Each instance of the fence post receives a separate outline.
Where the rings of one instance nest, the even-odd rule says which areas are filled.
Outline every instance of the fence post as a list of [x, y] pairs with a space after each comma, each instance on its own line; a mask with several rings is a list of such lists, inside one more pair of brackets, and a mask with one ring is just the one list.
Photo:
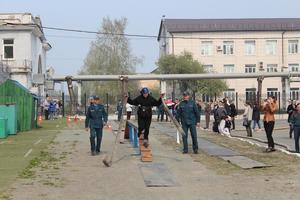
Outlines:
[[279, 105], [278, 109], [278, 113], [280, 113], [281, 109], [281, 96], [279, 91], [278, 94], [278, 107]]
[[84, 95], [84, 103], [83, 101], [84, 105], [84, 112], [86, 116], [87, 109], [86, 106], [87, 108], [87, 103], [86, 99], [87, 101], [87, 96], [85, 92]]
[[109, 115], [109, 111], [108, 98], [108, 93], [106, 93], [106, 103], [107, 111], [107, 115]]
[[238, 112], [238, 92], [236, 92], [236, 109]]
[[63, 91], [62, 94], [62, 116], [65, 117], [65, 95]]
[[138, 146], [138, 137], [137, 130], [138, 129], [134, 128], [134, 139], [133, 137], [134, 141], [134, 147], [137, 148]]

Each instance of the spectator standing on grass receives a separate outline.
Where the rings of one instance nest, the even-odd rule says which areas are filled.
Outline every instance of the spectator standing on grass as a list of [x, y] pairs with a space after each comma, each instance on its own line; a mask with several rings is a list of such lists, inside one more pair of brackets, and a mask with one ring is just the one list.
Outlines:
[[49, 106], [49, 111], [50, 119], [49, 117], [50, 120], [54, 120], [54, 118], [56, 111], [56, 105], [55, 101], [51, 100]]
[[259, 107], [257, 103], [255, 103], [253, 107], [253, 113], [252, 117], [253, 123], [252, 129], [255, 130], [256, 126], [257, 124], [259, 129], [257, 130], [261, 131], [260, 116], [260, 111]]
[[237, 116], [237, 112], [235, 104], [232, 102], [231, 102], [229, 106], [230, 106], [230, 111], [231, 111], [229, 116], [231, 117], [231, 126], [232, 124], [231, 130], [235, 130], [235, 117]]
[[126, 103], [126, 110], [127, 116], [127, 120], [130, 120], [132, 112], [132, 108], [133, 106], [128, 103]]
[[300, 104], [299, 102], [296, 106], [296, 111], [293, 112], [293, 114], [291, 114], [290, 120], [292, 127], [293, 125], [294, 133], [295, 149], [296, 154], [297, 153], [300, 153], [299, 150], [299, 144], [300, 128]]
[[45, 120], [48, 120], [49, 118], [49, 110], [50, 100], [48, 95], [46, 95], [46, 97], [43, 103], [43, 108], [45, 116]]
[[210, 102], [207, 102], [204, 109], [205, 119], [206, 125], [204, 129], [209, 129], [210, 118], [211, 112], [212, 102], [214, 101], [210, 100]]
[[247, 127], [246, 128], [247, 134], [248, 137], [252, 137], [252, 130], [251, 126], [253, 111], [253, 109], [250, 103], [248, 102], [247, 102], [243, 105], [245, 105], [245, 110], [243, 114], [243, 126]]
[[294, 126], [293, 125], [291, 121], [291, 116], [292, 118], [293, 113], [296, 109], [295, 101], [291, 100], [289, 100], [289, 106], [287, 108], [288, 119], [289, 127], [289, 137], [292, 138], [292, 134], [294, 130], [293, 129]]
[[266, 152], [270, 152], [275, 151], [274, 142], [274, 140], [272, 136], [275, 123], [275, 119], [274, 115], [276, 111], [277, 107], [276, 100], [277, 99], [273, 96], [269, 97], [268, 98], [268, 99], [264, 101], [263, 106], [262, 104], [262, 109], [264, 113], [264, 120], [263, 118], [264, 123], [264, 127], [266, 134], [268, 142], [268, 147], [266, 150]]

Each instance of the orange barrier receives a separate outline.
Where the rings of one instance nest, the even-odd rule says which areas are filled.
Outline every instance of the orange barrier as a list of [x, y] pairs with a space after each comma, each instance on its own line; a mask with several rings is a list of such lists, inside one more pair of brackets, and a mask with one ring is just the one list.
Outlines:
[[38, 124], [41, 124], [42, 122], [42, 116], [40, 114], [38, 117]]
[[71, 122], [71, 118], [69, 114], [67, 117], [67, 123], [70, 123]]

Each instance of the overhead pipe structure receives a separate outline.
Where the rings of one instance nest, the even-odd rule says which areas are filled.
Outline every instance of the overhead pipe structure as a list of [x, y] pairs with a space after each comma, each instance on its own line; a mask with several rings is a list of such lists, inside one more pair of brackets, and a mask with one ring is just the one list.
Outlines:
[[[125, 77], [128, 81], [133, 80], [159, 80], [163, 82], [169, 80], [190, 80], [213, 79], [239, 79], [256, 78], [258, 82], [258, 96], [257, 101], [261, 103], [261, 95], [262, 83], [265, 78], [281, 77], [284, 82], [285, 87], [289, 89], [291, 80], [290, 78], [296, 78], [300, 77], [300, 72], [260, 72], [256, 73], [228, 73], [224, 74], [220, 73], [210, 74], [151, 74], [129, 75], [86, 75], [64, 76], [55, 76], [50, 79], [55, 82], [60, 82], [68, 80], [77, 81], [79, 82], [84, 81], [123, 81]], [[289, 96], [288, 92], [284, 92], [282, 96], [283, 103], [283, 107], [286, 108], [286, 103]], [[285, 91], [289, 91], [289, 90], [285, 90]], [[298, 81], [300, 80], [295, 80]]]
[[252, 78], [265, 77], [263, 78], [280, 77], [286, 78], [293, 77], [300, 77], [300, 72], [267, 72], [269, 73], [263, 72], [257, 73], [230, 73], [226, 74], [222, 73], [208, 74], [153, 74], [131, 75], [85, 75], [63, 76], [55, 76], [50, 79], [56, 82], [66, 81], [66, 77], [70, 77], [74, 81], [108, 81], [121, 80], [123, 76], [126, 77], [130, 80], [188, 80], [211, 79], [235, 79]]

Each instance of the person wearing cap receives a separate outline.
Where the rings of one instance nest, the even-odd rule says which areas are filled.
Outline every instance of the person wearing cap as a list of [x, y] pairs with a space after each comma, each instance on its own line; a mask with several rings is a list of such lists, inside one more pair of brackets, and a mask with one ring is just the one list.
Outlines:
[[197, 154], [198, 152], [198, 146], [197, 137], [196, 124], [199, 128], [200, 124], [200, 116], [199, 111], [196, 104], [193, 100], [190, 99], [190, 94], [186, 91], [187, 92], [183, 92], [183, 99], [178, 106], [177, 113], [179, 119], [181, 123], [183, 129], [186, 135], [182, 137], [183, 141], [183, 152], [184, 154], [188, 153], [188, 130], [190, 130], [192, 139], [194, 153]]
[[[103, 127], [106, 125], [107, 121], [107, 117], [108, 117], [104, 107], [100, 102], [100, 98], [97, 96], [94, 97], [94, 103], [90, 105], [90, 106], [87, 111], [85, 123], [86, 132], [90, 130], [90, 137], [91, 153], [93, 156], [100, 153], [101, 144], [102, 138]], [[96, 145], [95, 142], [95, 138], [96, 140]]]
[[144, 140], [144, 146], [148, 148], [149, 142], [149, 129], [151, 124], [152, 116], [152, 107], [155, 106], [160, 106], [162, 102], [162, 100], [163, 94], [161, 94], [159, 99], [157, 100], [148, 93], [150, 93], [149, 88], [145, 87], [140, 91], [140, 95], [133, 99], [127, 96], [124, 97], [127, 98], [127, 103], [131, 104], [132, 105], [138, 106], [138, 112], [137, 110], [138, 120], [138, 136], [139, 138]]

